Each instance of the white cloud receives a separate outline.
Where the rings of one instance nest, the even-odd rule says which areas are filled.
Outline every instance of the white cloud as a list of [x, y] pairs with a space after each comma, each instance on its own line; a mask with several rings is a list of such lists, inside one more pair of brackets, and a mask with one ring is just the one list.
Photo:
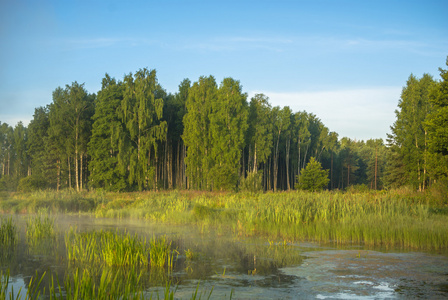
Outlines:
[[340, 137], [349, 137], [353, 139], [364, 140], [372, 138], [381, 138], [385, 139], [390, 127], [395, 120], [395, 110], [397, 106], [401, 91], [401, 87], [375, 87], [371, 88], [366, 88], [309, 92], [295, 92], [289, 93], [262, 91], [254, 91], [249, 93], [249, 98], [258, 93], [262, 93], [269, 97], [272, 106], [288, 106], [295, 112], [304, 110], [317, 116], [330, 130], [338, 133]]

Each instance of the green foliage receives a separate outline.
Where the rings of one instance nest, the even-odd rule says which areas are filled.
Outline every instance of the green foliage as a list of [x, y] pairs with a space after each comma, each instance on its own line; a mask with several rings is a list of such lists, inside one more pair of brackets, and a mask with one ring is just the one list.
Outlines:
[[18, 232], [16, 227], [12, 220], [12, 218], [6, 218], [0, 217], [0, 246], [4, 249], [0, 250], [2, 253], [5, 248], [13, 246], [17, 244], [18, 238]]
[[18, 190], [17, 189], [18, 184], [17, 177], [10, 176], [6, 175], [7, 176], [2, 176], [0, 179], [0, 191], [4, 191], [11, 192]]
[[50, 239], [54, 239], [56, 235], [54, 225], [55, 219], [47, 214], [39, 214], [34, 217], [29, 217], [26, 223], [26, 236], [28, 244], [32, 245], [34, 246], [38, 244], [42, 241], [46, 241], [46, 242]]
[[20, 179], [17, 189], [17, 191], [27, 193], [39, 190], [43, 190], [47, 188], [48, 188], [48, 184], [44, 178], [40, 176], [36, 175], [31, 175]]
[[162, 120], [164, 101], [161, 96], [162, 92], [156, 77], [156, 71], [144, 68], [137, 71], [134, 75], [131, 73], [124, 78], [124, 96], [118, 111], [119, 116], [124, 125], [124, 131], [120, 132], [118, 162], [122, 172], [127, 169], [129, 170], [128, 182], [131, 185], [135, 183], [140, 191], [144, 189], [153, 187], [155, 183], [154, 162], [147, 158], [157, 156], [158, 141], [162, 141], [166, 139], [167, 127], [167, 122]]
[[262, 173], [260, 172], [254, 173], [256, 172], [251, 172], [245, 177], [243, 176], [240, 180], [239, 190], [244, 192], [248, 192], [255, 193], [260, 192], [263, 190], [262, 181]]
[[312, 156], [306, 167], [302, 169], [301, 174], [298, 178], [298, 187], [303, 190], [314, 191], [318, 191], [322, 190], [327, 186], [329, 181], [328, 174], [328, 170], [323, 170], [321, 164], [314, 159]]
[[91, 172], [90, 178], [92, 186], [96, 188], [103, 188], [107, 190], [117, 191], [126, 189], [128, 185], [125, 179], [127, 175], [127, 171], [121, 171], [118, 166], [119, 134], [122, 130], [122, 124], [116, 112], [120, 106], [123, 99], [124, 87], [123, 83], [117, 81], [106, 74], [102, 81], [102, 88], [98, 93], [95, 105], [95, 113], [93, 117], [92, 136], [88, 145], [88, 152], [92, 158], [88, 165]]

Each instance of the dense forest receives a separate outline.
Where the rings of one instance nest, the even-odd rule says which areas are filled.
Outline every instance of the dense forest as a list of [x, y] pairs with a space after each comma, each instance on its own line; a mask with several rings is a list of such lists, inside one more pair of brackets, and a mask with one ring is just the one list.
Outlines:
[[272, 107], [264, 94], [257, 94], [249, 100], [240, 82], [227, 77], [218, 85], [213, 76], [201, 77], [195, 82], [185, 79], [180, 83], [178, 92], [174, 94], [167, 93], [157, 80], [156, 71], [144, 68], [124, 76], [123, 80], [118, 80], [106, 74], [97, 95], [88, 93], [83, 84], [75, 83], [54, 89], [51, 105], [36, 108], [33, 118], [27, 128], [20, 122], [14, 127], [0, 121], [0, 191], [30, 191], [36, 189], [101, 189], [113, 191], [180, 189], [207, 190], [287, 190], [304, 188], [301, 178], [309, 165], [328, 178], [325, 182], [326, 189], [389, 189], [407, 185], [417, 190], [424, 190], [435, 184], [447, 185], [448, 169], [448, 71], [440, 69], [441, 80], [436, 80], [426, 73], [420, 79], [411, 74], [402, 91], [396, 112], [396, 119], [386, 142], [381, 139], [359, 141], [339, 136], [324, 125], [315, 114], [304, 111], [293, 112], [289, 107]]

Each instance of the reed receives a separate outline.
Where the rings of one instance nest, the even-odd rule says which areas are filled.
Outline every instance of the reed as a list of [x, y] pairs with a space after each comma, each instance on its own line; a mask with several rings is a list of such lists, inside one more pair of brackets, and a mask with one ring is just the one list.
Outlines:
[[171, 248], [171, 242], [166, 239], [166, 235], [158, 238], [154, 237], [148, 242], [146, 239], [142, 239], [135, 235], [131, 235], [127, 232], [121, 233], [117, 231], [97, 231], [78, 233], [73, 227], [65, 234], [65, 242], [67, 254], [67, 259], [71, 262], [86, 265], [106, 265], [112, 267], [141, 267], [148, 266], [160, 268], [165, 267], [172, 271], [174, 263], [174, 256], [177, 251]]
[[[22, 299], [22, 288], [19, 289], [16, 295], [12, 286], [10, 291], [9, 288], [9, 282], [10, 274], [8, 269], [4, 274], [2, 270], [0, 273], [0, 299], [18, 300]], [[45, 276], [44, 272], [40, 279], [36, 271], [36, 275], [31, 278], [27, 289], [25, 293], [25, 299], [40, 299], [41, 289], [40, 289], [42, 281]]]
[[55, 223], [55, 218], [48, 215], [49, 214], [42, 213], [32, 217], [28, 217], [26, 224], [26, 236], [28, 244], [32, 246], [36, 246], [43, 241], [47, 241], [50, 239], [55, 239], [56, 235], [54, 223]]
[[0, 246], [2, 249], [6, 248], [11, 247], [17, 244], [18, 238], [18, 232], [16, 227], [14, 223], [13, 222], [11, 217], [7, 218], [4, 218], [0, 217]]
[[43, 206], [60, 211], [74, 212], [81, 208], [73, 203], [84, 203], [82, 211], [93, 213], [97, 217], [130, 218], [177, 224], [196, 224], [205, 231], [210, 227], [220, 228], [221, 231], [229, 229], [239, 236], [266, 235], [273, 239], [307, 240], [336, 244], [359, 243], [374, 247], [426, 249], [448, 249], [448, 208], [437, 202], [431, 201], [431, 193], [419, 193], [404, 189], [390, 191], [373, 191], [325, 192], [313, 193], [304, 191], [255, 193], [213, 193], [182, 191], [160, 192], [124, 193], [85, 192], [81, 193], [67, 192], [52, 192], [46, 191], [26, 196], [18, 194], [0, 203], [0, 209], [18, 207], [22, 210], [31, 211]]

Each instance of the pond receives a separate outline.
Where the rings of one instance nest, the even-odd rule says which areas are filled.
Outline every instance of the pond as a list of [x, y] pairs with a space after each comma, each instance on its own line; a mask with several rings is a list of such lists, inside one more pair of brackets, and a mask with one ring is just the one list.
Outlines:
[[355, 245], [348, 247], [324, 246], [311, 243], [301, 243], [283, 240], [272, 241], [264, 237], [239, 237], [225, 229], [215, 230], [207, 227], [181, 226], [171, 226], [132, 220], [98, 219], [86, 216], [68, 215], [55, 216], [55, 226], [58, 234], [54, 242], [32, 247], [26, 243], [25, 233], [27, 216], [11, 216], [19, 230], [19, 242], [12, 253], [2, 254], [0, 270], [10, 269], [10, 286], [17, 292], [20, 287], [26, 288], [32, 276], [46, 272], [58, 278], [59, 282], [63, 282], [65, 274], [71, 270], [67, 261], [64, 236], [71, 226], [80, 232], [99, 231], [125, 231], [143, 238], [150, 238], [156, 236], [165, 236], [172, 244], [175, 258], [172, 271], [155, 274], [148, 269], [144, 277], [145, 287], [149, 293], [162, 297], [167, 282], [176, 287], [175, 298], [189, 299], [198, 287], [199, 292], [206, 299], [211, 291], [211, 299], [304, 299], [377, 299], [448, 298], [448, 253], [438, 253], [403, 251], [399, 252], [381, 249], [367, 249]]

